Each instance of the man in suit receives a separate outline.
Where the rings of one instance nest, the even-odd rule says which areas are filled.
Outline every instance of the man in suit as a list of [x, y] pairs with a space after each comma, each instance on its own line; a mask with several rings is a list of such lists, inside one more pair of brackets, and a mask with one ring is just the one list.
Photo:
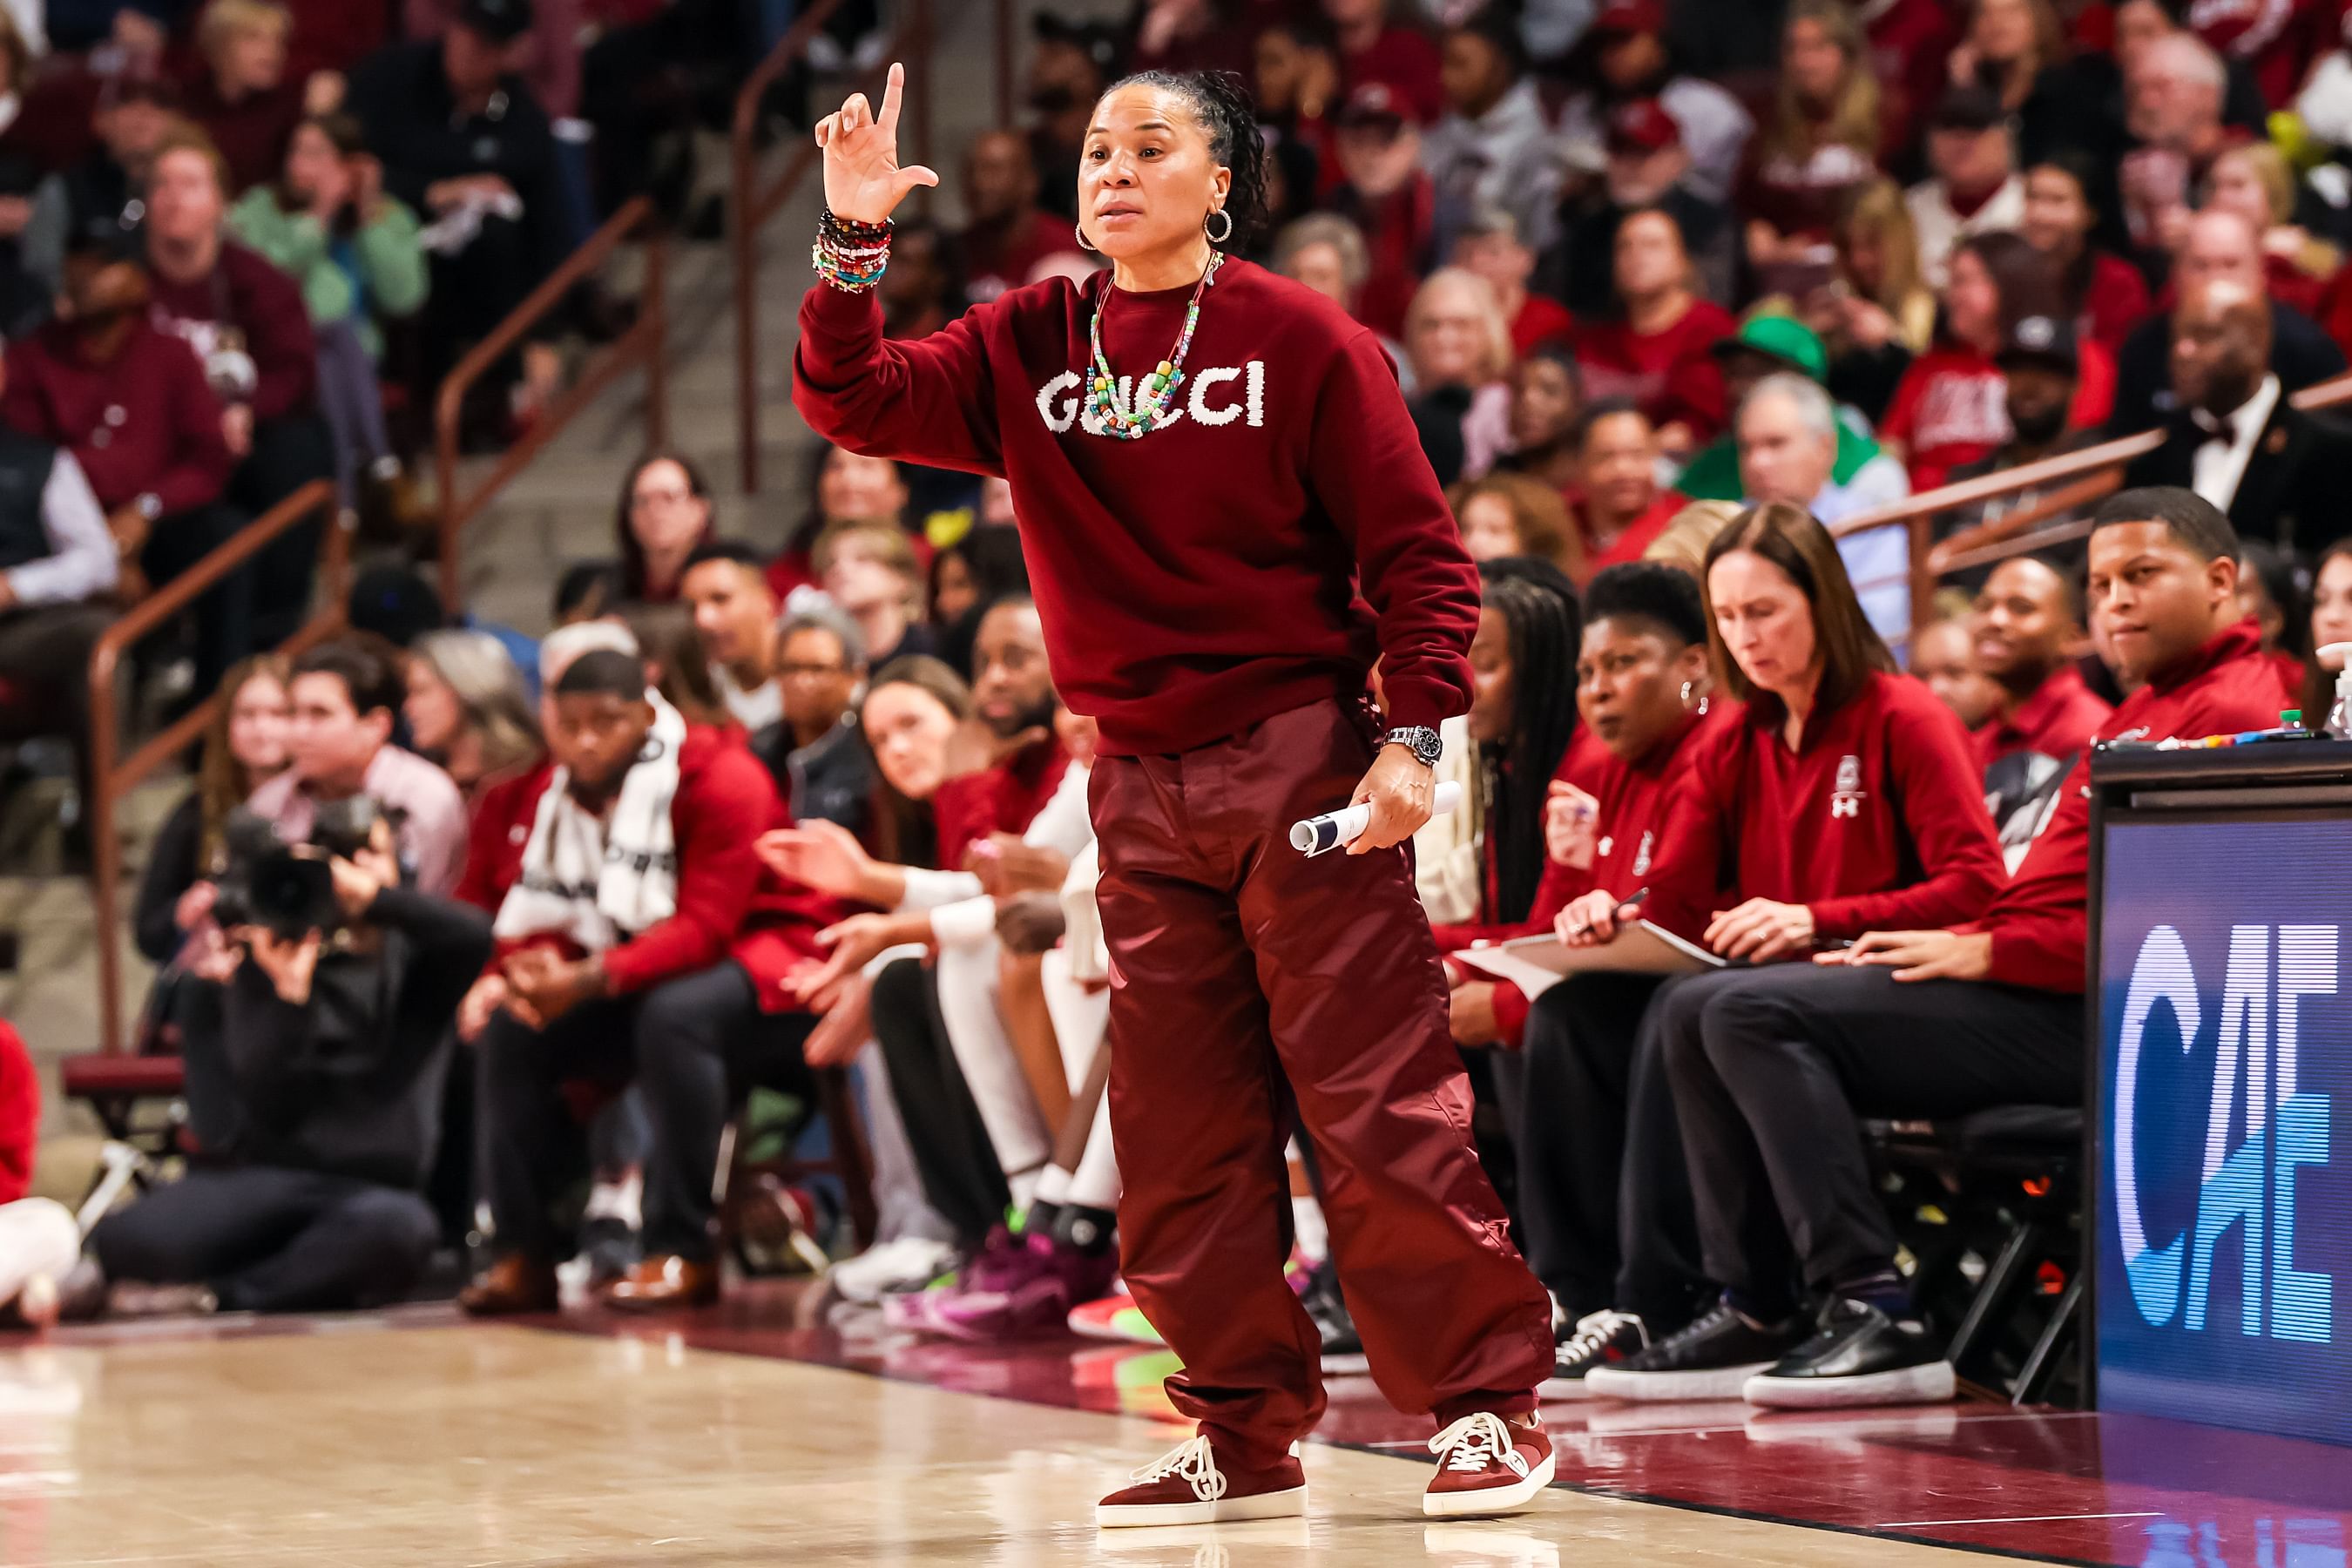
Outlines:
[[2352, 434], [2332, 421], [2294, 409], [2272, 363], [2272, 310], [2266, 299], [2232, 279], [2196, 285], [2186, 290], [2172, 317], [2171, 385], [2176, 405], [2160, 447], [2132, 464], [2126, 485], [2184, 485], [2228, 514], [2242, 537], [2315, 552], [2343, 532], [2344, 497], [2352, 479]]
[[[2209, 207], [2193, 216], [2186, 243], [2174, 267], [2173, 280], [2183, 296], [2200, 283], [2226, 279], [2236, 281], [2259, 300], [2266, 294], [2266, 282], [2259, 237], [2242, 214]], [[2117, 355], [2116, 395], [2105, 433], [2115, 438], [2158, 426], [2177, 411], [2168, 389], [2167, 361], [2171, 350], [2172, 318], [2157, 314], [2132, 330]], [[2265, 300], [2271, 340], [2268, 364], [2289, 394], [2346, 372], [2345, 353], [2310, 317], [2286, 304]]]

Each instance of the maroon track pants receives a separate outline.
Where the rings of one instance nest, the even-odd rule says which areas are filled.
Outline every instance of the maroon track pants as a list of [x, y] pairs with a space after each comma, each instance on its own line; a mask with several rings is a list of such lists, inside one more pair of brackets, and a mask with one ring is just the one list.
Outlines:
[[1101, 758], [1089, 783], [1102, 867], [1097, 899], [1111, 960], [1109, 1110], [1124, 1190], [1118, 1211], [1124, 1276], [1140, 1308], [1185, 1363], [1166, 1384], [1172, 1402], [1237, 1461], [1263, 1466], [1314, 1426], [1324, 1408], [1317, 1331], [1283, 1277], [1293, 1237], [1284, 1152], [1292, 1109], [1317, 1148], [1336, 1264], [1376, 1382], [1395, 1406], [1451, 1420], [1474, 1411], [1526, 1412], [1553, 1365], [1548, 1299], [1507, 1237], [1504, 1213], [1473, 1152], [1470, 1090], [1449, 1032], [1444, 975], [1404, 848], [1307, 859], [1286, 842], [1291, 822], [1347, 805], [1375, 752], [1369, 710], [1328, 700], [1277, 715], [1238, 734], [1180, 755]]

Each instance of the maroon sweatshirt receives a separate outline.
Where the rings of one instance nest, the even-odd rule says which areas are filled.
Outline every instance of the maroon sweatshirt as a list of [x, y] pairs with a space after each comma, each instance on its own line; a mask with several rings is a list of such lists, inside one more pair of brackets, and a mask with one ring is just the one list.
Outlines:
[[[2065, 784], [2058, 807], [2010, 881], [1979, 920], [1961, 929], [1992, 935], [1990, 981], [2063, 993], [2081, 993], [2085, 984], [2086, 920], [2091, 753], [2086, 749]], [[2260, 631], [2251, 618], [2233, 626], [2127, 697], [2097, 729], [2098, 740], [2191, 738], [2274, 726], [2283, 703], [2295, 700], [2292, 690], [2283, 689], [2276, 668], [2260, 655]]]
[[216, 500], [236, 465], [222, 432], [222, 412], [186, 342], [136, 321], [114, 361], [101, 366], [89, 361], [70, 326], [53, 321], [8, 351], [5, 393], [0, 393], [0, 423], [71, 451], [101, 504], [110, 512], [152, 491], [167, 517]]
[[1108, 271], [1077, 285], [1058, 278], [1011, 291], [923, 340], [887, 342], [875, 295], [814, 286], [803, 304], [793, 401], [817, 432], [854, 451], [1007, 478], [1011, 482], [1057, 689], [1073, 710], [1097, 718], [1109, 754], [1183, 752], [1317, 700], [1357, 700], [1377, 655], [1394, 723], [1433, 726], [1469, 706], [1467, 647], [1479, 616], [1479, 585], [1377, 339], [1322, 296], [1245, 261], [1226, 259], [1205, 295], [1171, 423], [1134, 441], [1089, 433], [1088, 319], [1108, 290], [1103, 347], [1125, 396], [1176, 344], [1192, 288], [1138, 294], [1111, 289]]
[[1696, 941], [1715, 912], [1757, 897], [1810, 906], [1819, 939], [1845, 939], [1871, 931], [1940, 927], [1983, 912], [2002, 883], [2004, 866], [1984, 801], [1973, 749], [1957, 717], [1915, 678], [1874, 672], [1854, 700], [1811, 714], [1793, 753], [1782, 738], [1778, 703], [1752, 704], [1699, 739], [1672, 793], [1651, 872], [1644, 917]]
[[295, 282], [257, 253], [225, 239], [213, 272], [189, 282], [173, 281], [150, 266], [151, 317], [158, 328], [186, 339], [201, 359], [230, 331], [237, 334], [256, 366], [259, 381], [249, 404], [256, 419], [270, 419], [310, 411], [315, 382], [315, 342], [304, 301]]

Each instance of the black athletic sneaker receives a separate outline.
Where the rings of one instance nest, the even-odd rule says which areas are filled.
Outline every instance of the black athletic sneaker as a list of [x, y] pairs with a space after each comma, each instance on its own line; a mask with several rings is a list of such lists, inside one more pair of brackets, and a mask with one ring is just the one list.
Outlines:
[[1318, 1329], [1321, 1345], [1321, 1368], [1326, 1373], [1345, 1374], [1366, 1373], [1369, 1369], [1368, 1360], [1342, 1296], [1333, 1265], [1328, 1259], [1317, 1267], [1299, 1300]]
[[1681, 1331], [1613, 1364], [1595, 1367], [1587, 1374], [1586, 1386], [1592, 1396], [1633, 1401], [1733, 1399], [1740, 1397], [1749, 1377], [1767, 1369], [1806, 1340], [1811, 1324], [1801, 1313], [1764, 1328], [1753, 1327], [1725, 1301]]
[[1817, 1408], [1943, 1402], [1955, 1396], [1955, 1373], [1941, 1346], [1916, 1320], [1896, 1321], [1880, 1309], [1854, 1300], [1838, 1300], [1824, 1306], [1812, 1336], [1769, 1368], [1748, 1379], [1741, 1392], [1749, 1403], [1774, 1407]]
[[1548, 1398], [1580, 1398], [1590, 1394], [1585, 1381], [1591, 1372], [1621, 1362], [1649, 1347], [1648, 1336], [1641, 1317], [1605, 1310], [1580, 1319], [1557, 1348], [1554, 1376], [1541, 1386], [1541, 1394]]

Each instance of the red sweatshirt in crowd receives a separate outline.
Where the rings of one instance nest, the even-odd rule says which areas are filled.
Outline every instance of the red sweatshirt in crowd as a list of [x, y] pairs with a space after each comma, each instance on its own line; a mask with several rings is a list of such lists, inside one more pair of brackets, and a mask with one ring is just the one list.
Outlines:
[[[1660, 492], [1647, 510], [1622, 530], [1606, 547], [1595, 549], [1588, 532], [1585, 541], [1589, 552], [1580, 569], [1584, 583], [1610, 565], [1640, 561], [1646, 552], [1690, 500], [1677, 491], [1666, 490]], [[1580, 505], [1575, 510], [1575, 521], [1580, 531], [1584, 531], [1589, 511]]]
[[1695, 746], [1673, 789], [1654, 860], [1644, 918], [1696, 941], [1714, 913], [1754, 897], [1810, 906], [1819, 939], [1844, 939], [1870, 931], [1939, 925], [1972, 918], [1984, 910], [2001, 883], [2004, 867], [1980, 789], [1973, 752], [1956, 715], [1914, 678], [1873, 671], [1854, 700], [1810, 715], [1794, 752], [1784, 742], [1778, 703], [1751, 704]]
[[[1690, 744], [1724, 725], [1725, 706], [1717, 703], [1706, 716], [1690, 715], [1637, 760], [1623, 762], [1588, 731], [1580, 730], [1558, 774], [1596, 799], [1594, 858], [1589, 868], [1579, 868], [1548, 859], [1528, 921], [1517, 928], [1487, 931], [1469, 930], [1468, 940], [1448, 940], [1451, 933], [1469, 928], [1438, 927], [1440, 947], [1455, 951], [1481, 936], [1495, 941], [1550, 931], [1564, 906], [1589, 890], [1602, 889], [1622, 900], [1643, 888], [1652, 868], [1671, 773]], [[1530, 1003], [1516, 984], [1502, 980], [1496, 984], [1492, 1003], [1500, 1040], [1513, 1049], [1520, 1047]]]
[[0, 1019], [0, 1205], [22, 1200], [29, 1188], [37, 1148], [40, 1107], [39, 1078], [21, 1038], [5, 1019]]
[[[1932, 348], [1911, 363], [1898, 383], [1878, 432], [1880, 439], [1904, 443], [1913, 491], [1920, 492], [1944, 485], [1951, 468], [1980, 459], [2010, 442], [2014, 434], [2006, 409], [2006, 377], [1992, 359], [1971, 347], [1946, 342]], [[2065, 428], [2090, 429], [2105, 423], [2113, 407], [2116, 374], [2114, 356], [2095, 340], [2079, 342], [2076, 385]]]
[[150, 267], [151, 318], [158, 328], [185, 339], [202, 359], [233, 331], [255, 364], [258, 382], [249, 402], [256, 419], [272, 419], [310, 409], [315, 382], [315, 341], [301, 293], [291, 279], [254, 251], [224, 239], [214, 271], [191, 282], [173, 280]]
[[115, 359], [102, 366], [87, 359], [79, 336], [66, 324], [53, 321], [8, 350], [5, 393], [0, 393], [0, 423], [71, 451], [102, 506], [112, 511], [152, 492], [167, 516], [209, 503], [219, 497], [236, 464], [222, 431], [222, 411], [187, 343], [141, 321], [132, 324]]
[[[1992, 934], [1990, 981], [2063, 993], [2080, 993], [2085, 984], [2086, 917], [2090, 807], [2090, 755], [2086, 751], [2065, 784], [2059, 806], [2009, 883], [1980, 918], [1956, 930]], [[2232, 626], [2126, 698], [2097, 731], [2097, 738], [2158, 741], [2239, 731], [2276, 725], [2283, 702], [2294, 701], [2291, 690], [2283, 690], [2275, 667], [2261, 657], [2259, 629], [2251, 618]]]
[[996, 832], [1021, 835], [1058, 789], [1071, 760], [1057, 738], [1049, 738], [984, 771], [948, 779], [940, 785], [931, 801], [936, 824], [939, 869], [961, 870], [970, 847]]
[[1632, 399], [1657, 427], [1682, 423], [1702, 446], [1724, 429], [1727, 398], [1720, 365], [1710, 352], [1715, 342], [1733, 335], [1738, 325], [1727, 310], [1709, 300], [1698, 299], [1673, 324], [1659, 331], [1639, 334], [1622, 321], [1589, 322], [1578, 327], [1574, 349], [1587, 404], [1615, 396]]
[[2069, 662], [2058, 665], [2038, 688], [2007, 715], [1992, 719], [1971, 732], [1981, 768], [1988, 768], [2008, 755], [2031, 751], [2055, 759], [2064, 759], [2087, 748], [2113, 710], [2107, 702], [2089, 689], [2077, 668]]
[[[814, 934], [838, 917], [838, 906], [806, 889], [780, 881], [760, 862], [754, 846], [761, 832], [793, 822], [768, 773], [734, 731], [690, 724], [679, 752], [680, 779], [670, 810], [678, 863], [675, 914], [605, 952], [603, 964], [612, 993], [627, 995], [732, 957], [750, 973], [763, 1012], [792, 1012], [801, 1005], [789, 985], [792, 973], [821, 953]], [[494, 914], [520, 871], [523, 848], [554, 767], [546, 762], [486, 786], [470, 826], [467, 863], [455, 896]], [[500, 940], [488, 965], [494, 972], [512, 952], [552, 942], [551, 938]]]
[[1393, 723], [1433, 726], [1468, 707], [1467, 646], [1479, 613], [1478, 580], [1420, 445], [1380, 341], [1322, 296], [1244, 260], [1226, 259], [1206, 292], [1169, 423], [1137, 440], [1108, 437], [1089, 401], [1088, 321], [1108, 292], [1101, 333], [1121, 400], [1176, 344], [1192, 288], [1129, 294], [1098, 271], [1080, 286], [1058, 278], [1010, 292], [920, 341], [886, 342], [875, 294], [814, 286], [803, 303], [793, 402], [816, 432], [855, 451], [1008, 478], [1058, 690], [1073, 710], [1096, 717], [1108, 754], [1181, 753], [1310, 701], [1359, 699], [1378, 655]]

